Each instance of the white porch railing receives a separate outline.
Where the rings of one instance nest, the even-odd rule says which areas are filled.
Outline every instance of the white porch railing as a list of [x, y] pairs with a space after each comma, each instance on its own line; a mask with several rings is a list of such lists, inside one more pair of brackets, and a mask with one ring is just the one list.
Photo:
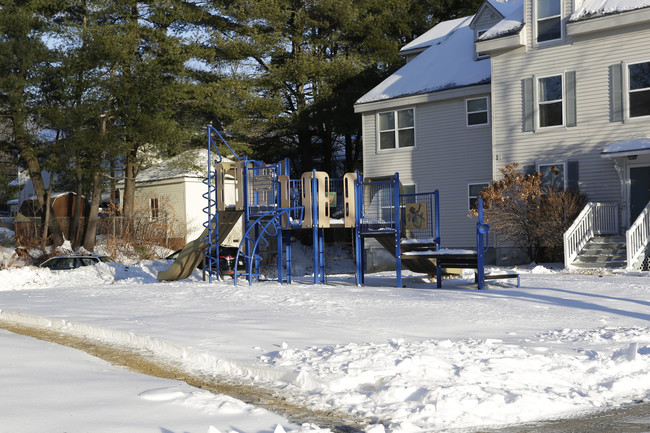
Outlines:
[[619, 212], [617, 203], [589, 202], [582, 211], [571, 226], [564, 234], [564, 262], [565, 266], [569, 266], [576, 258], [581, 249], [585, 246], [590, 239], [597, 235], [604, 234], [618, 234], [619, 226]]
[[626, 233], [627, 257], [627, 270], [633, 269], [636, 263], [641, 257], [645, 250], [650, 240], [650, 202], [648, 204]]

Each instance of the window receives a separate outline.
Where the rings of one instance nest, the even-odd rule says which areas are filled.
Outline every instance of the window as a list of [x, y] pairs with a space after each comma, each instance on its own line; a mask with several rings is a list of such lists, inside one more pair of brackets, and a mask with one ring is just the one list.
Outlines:
[[536, 0], [536, 6], [535, 10], [536, 14], [536, 25], [537, 41], [538, 43], [560, 39], [562, 38], [561, 15], [561, 0]]
[[538, 164], [538, 170], [542, 175], [541, 183], [544, 188], [558, 190], [562, 191], [566, 189], [565, 163], [556, 163], [552, 164]]
[[484, 189], [489, 186], [489, 183], [477, 183], [473, 184], [468, 184], [468, 210], [477, 209], [478, 205], [478, 200], [480, 192]]
[[483, 98], [471, 99], [466, 100], [467, 126], [486, 125], [489, 123], [488, 105], [488, 97]]
[[557, 75], [538, 79], [538, 93], [537, 97], [538, 103], [538, 126], [541, 128], [546, 127], [563, 125], [563, 90], [562, 75]]
[[401, 148], [410, 147], [414, 147], [414, 141], [415, 137], [414, 130], [414, 109], [410, 109], [398, 110], [394, 111], [379, 113], [379, 146], [380, 150]]
[[650, 116], [650, 62], [629, 64], [628, 66], [629, 76], [628, 102], [629, 100], [629, 118], [637, 117]]
[[151, 218], [158, 218], [159, 214], [159, 205], [158, 198], [151, 198], [150, 200]]
[[[478, 60], [486, 59], [490, 57], [488, 53], [482, 52], [475, 52], [475, 59]], [[487, 30], [480, 30], [476, 32], [476, 38], [475, 38], [478, 42], [478, 40], [481, 36], [487, 32]]]

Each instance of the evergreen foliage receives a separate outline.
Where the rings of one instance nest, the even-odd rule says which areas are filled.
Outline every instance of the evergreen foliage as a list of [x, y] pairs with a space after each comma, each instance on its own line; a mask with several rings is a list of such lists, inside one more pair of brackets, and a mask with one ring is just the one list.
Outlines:
[[[101, 193], [114, 189], [118, 179], [125, 183], [121, 212], [128, 217], [134, 213], [135, 176], [148, 160], [172, 156], [189, 147], [205, 147], [205, 127], [208, 123], [229, 133], [229, 142], [236, 151], [271, 163], [290, 156], [297, 173], [315, 168], [326, 170], [334, 176], [359, 168], [361, 148], [360, 119], [353, 111], [354, 102], [403, 63], [397, 49], [439, 21], [474, 12], [481, 2], [426, 0], [219, 0], [196, 2], [189, 0], [73, 0], [65, 3], [52, 0], [0, 0], [0, 119], [12, 132], [0, 149], [18, 154], [31, 175], [42, 210], [47, 208], [47, 189], [40, 176], [43, 169], [58, 173], [56, 189], [73, 190], [91, 200], [91, 216], [85, 229], [80, 208], [76, 210], [71, 233], [64, 233], [75, 245], [93, 249]], [[64, 241], [53, 217], [49, 229], [56, 245]]]

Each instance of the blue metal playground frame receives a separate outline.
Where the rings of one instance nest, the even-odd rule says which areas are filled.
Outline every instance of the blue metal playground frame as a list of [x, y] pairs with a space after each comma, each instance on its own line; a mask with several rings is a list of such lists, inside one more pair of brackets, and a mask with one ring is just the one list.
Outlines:
[[[204, 182], [209, 190], [203, 195], [209, 203], [204, 209], [208, 220], [204, 224], [209, 233], [203, 238], [206, 243], [204, 269], [211, 283], [213, 277], [219, 278], [219, 217], [215, 183], [216, 175], [215, 166], [223, 160], [212, 135], [217, 137], [243, 165], [242, 177], [238, 182], [243, 182], [243, 209], [244, 231], [235, 262], [245, 261], [245, 271], [241, 272], [235, 266], [234, 283], [237, 284], [239, 277], [246, 277], [250, 284], [261, 276], [260, 268], [264, 267], [263, 254], [274, 254], [277, 268], [278, 282], [291, 284], [291, 231], [302, 227], [305, 209], [300, 200], [302, 188], [311, 187], [311, 226], [313, 242], [314, 284], [324, 284], [325, 280], [324, 229], [319, 223], [318, 182], [314, 170], [309, 186], [298, 180], [289, 179], [283, 192], [280, 177], [289, 178], [289, 162], [267, 165], [262, 162], [239, 157], [215, 128], [208, 126], [208, 175]], [[441, 240], [439, 191], [400, 195], [401, 186], [398, 172], [388, 180], [366, 181], [357, 172], [353, 187], [354, 199], [355, 278], [358, 285], [365, 284], [365, 238], [390, 236], [396, 267], [396, 286], [402, 288], [402, 251], [404, 242], [420, 242], [436, 251], [440, 250]], [[479, 200], [479, 221], [477, 225], [477, 260], [476, 265], [479, 288], [484, 288], [484, 253], [488, 246], [488, 225], [483, 223], [482, 201]], [[328, 178], [326, 189], [342, 180]], [[437, 266], [438, 282], [442, 266]], [[332, 212], [327, 204], [325, 212]], [[286, 197], [283, 205], [282, 194]], [[345, 209], [346, 214], [353, 210]]]

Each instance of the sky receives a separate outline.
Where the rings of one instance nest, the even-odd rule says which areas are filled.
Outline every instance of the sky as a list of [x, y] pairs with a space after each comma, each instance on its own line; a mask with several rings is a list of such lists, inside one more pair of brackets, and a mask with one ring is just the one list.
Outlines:
[[[0, 256], [0, 320], [38, 327], [149, 353], [196, 373], [222, 376], [276, 391], [291, 401], [315, 409], [336, 409], [367, 422], [367, 433], [444, 432], [500, 426], [560, 417], [621, 406], [650, 397], [650, 275], [646, 272], [614, 272], [585, 274], [548, 264], [519, 267], [521, 287], [517, 288], [512, 280], [491, 280], [486, 291], [477, 290], [471, 273], [446, 281], [440, 290], [426, 276], [407, 273], [398, 289], [393, 271], [367, 275], [366, 286], [355, 286], [353, 276], [330, 269], [326, 285], [313, 285], [307, 251], [295, 254], [294, 273], [307, 275], [286, 286], [271, 280], [235, 286], [231, 280], [203, 283], [199, 271], [184, 281], [158, 283], [156, 274], [171, 264], [164, 260], [97, 265], [72, 271], [53, 271], [24, 265], [6, 249]], [[82, 352], [2, 331], [1, 379], [0, 406], [0, 424], [11, 432], [163, 432], [236, 433], [329, 432], [327, 427], [296, 422], [223, 395], [214, 395], [178, 381], [159, 379], [128, 372]]]

